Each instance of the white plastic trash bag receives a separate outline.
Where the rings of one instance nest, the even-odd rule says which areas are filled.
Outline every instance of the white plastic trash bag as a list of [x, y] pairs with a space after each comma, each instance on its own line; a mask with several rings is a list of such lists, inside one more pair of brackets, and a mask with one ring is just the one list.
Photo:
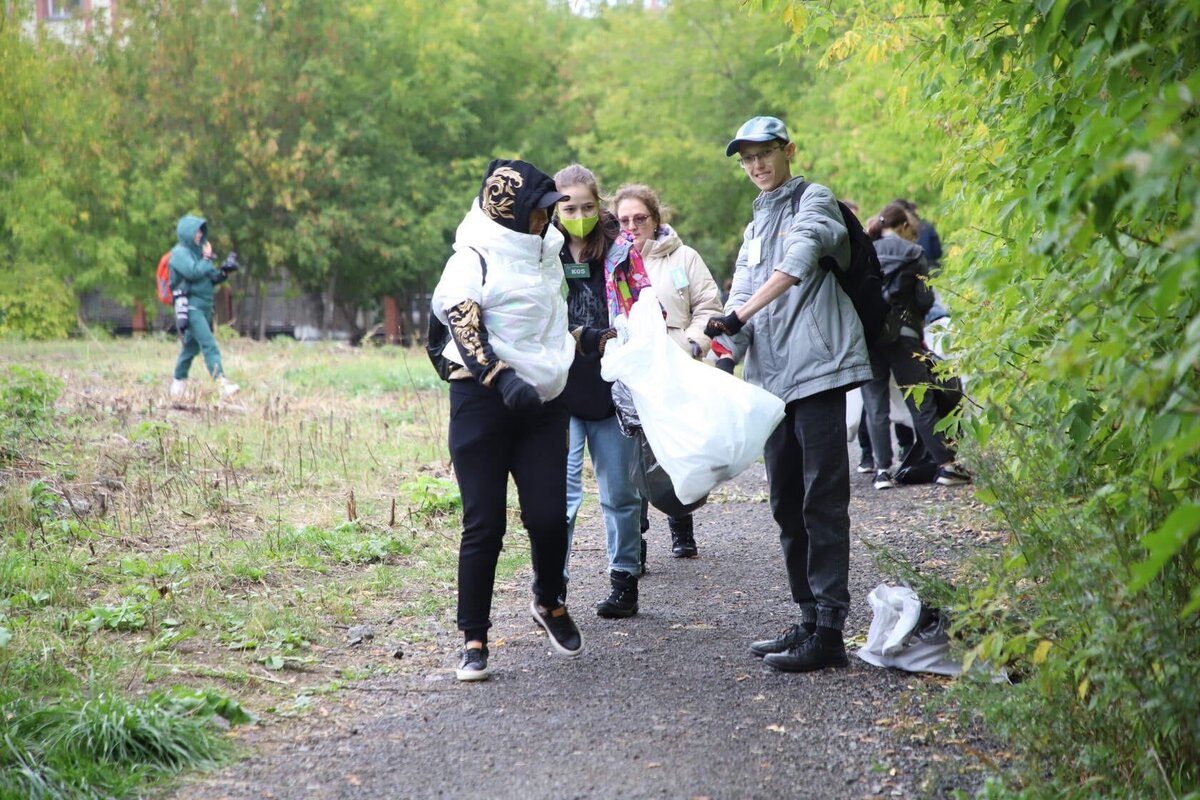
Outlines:
[[607, 344], [601, 362], [601, 376], [608, 381], [620, 381], [628, 387], [650, 447], [671, 481], [678, 499], [685, 504], [700, 500], [719, 484], [738, 475], [761, 456], [765, 442], [784, 416], [784, 402], [770, 393], [689, 357], [669, 336], [653, 287], [646, 287], [641, 292], [626, 321], [618, 319], [620, 336]]
[[846, 393], [846, 417], [847, 441], [852, 442], [856, 441], [864, 407], [861, 391], [856, 388]]
[[924, 610], [918, 595], [909, 587], [891, 587], [882, 583], [867, 595], [873, 614], [866, 645], [857, 652], [859, 659], [876, 666], [891, 667], [912, 672], [924, 672], [953, 676], [961, 674], [961, 664], [950, 656], [945, 618], [935, 610]]
[[[852, 442], [856, 441], [860, 424], [862, 420], [862, 413], [864, 404], [860, 387], [847, 392], [846, 420], [847, 426], [847, 441]], [[912, 427], [912, 418], [902, 393], [897, 384], [894, 376], [890, 378], [889, 411], [891, 423], [900, 424]]]

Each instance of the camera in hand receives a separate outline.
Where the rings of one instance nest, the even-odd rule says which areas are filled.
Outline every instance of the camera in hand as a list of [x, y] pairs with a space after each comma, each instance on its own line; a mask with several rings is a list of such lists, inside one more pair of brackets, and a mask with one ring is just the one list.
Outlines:
[[175, 290], [173, 293], [173, 302], [176, 330], [181, 336], [188, 326], [189, 318], [189, 301], [187, 293], [181, 290]]
[[220, 267], [221, 271], [226, 273], [238, 271], [240, 267], [236, 251], [231, 251], [229, 253]]

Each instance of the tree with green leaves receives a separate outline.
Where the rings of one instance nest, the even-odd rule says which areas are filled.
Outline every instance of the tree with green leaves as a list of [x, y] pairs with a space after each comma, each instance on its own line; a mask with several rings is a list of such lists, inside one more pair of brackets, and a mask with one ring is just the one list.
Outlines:
[[136, 272], [136, 223], [155, 207], [154, 195], [132, 190], [126, 181], [131, 150], [110, 135], [109, 122], [119, 107], [119, 97], [93, 85], [95, 52], [88, 43], [72, 47], [44, 35], [25, 37], [18, 17], [6, 9], [0, 16], [0, 137], [0, 245], [6, 254], [7, 268], [0, 272], [0, 334], [49, 338], [64, 335], [75, 326], [78, 296], [98, 290], [121, 302], [133, 299], [132, 279], [146, 277]]

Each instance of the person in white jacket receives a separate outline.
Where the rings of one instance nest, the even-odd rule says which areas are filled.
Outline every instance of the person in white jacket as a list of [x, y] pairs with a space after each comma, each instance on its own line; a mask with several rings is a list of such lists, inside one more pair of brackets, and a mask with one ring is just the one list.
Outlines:
[[459, 553], [457, 624], [466, 639], [456, 677], [467, 682], [488, 677], [487, 635], [497, 562], [506, 530], [508, 475], [517, 486], [522, 521], [528, 532], [534, 573], [530, 613], [547, 632], [551, 646], [562, 656], [577, 656], [583, 648], [583, 638], [562, 601], [567, 550], [566, 487], [568, 411], [560, 398], [575, 351], [575, 340], [568, 331], [563, 270], [559, 257], [563, 237], [549, 222], [549, 208], [567, 196], [557, 191], [552, 178], [524, 161], [492, 160], [478, 196], [457, 230], [454, 251], [432, 296], [432, 312], [448, 326], [452, 337], [442, 354], [457, 366], [450, 372], [449, 449], [462, 500], [463, 530]]
[[[618, 189], [613, 199], [613, 207], [621, 228], [632, 236], [634, 246], [641, 254], [646, 271], [664, 313], [668, 332], [672, 339], [694, 358], [703, 359], [710, 349], [711, 340], [703, 331], [708, 318], [723, 313], [718, 286], [703, 259], [696, 250], [684, 244], [678, 234], [665, 221], [658, 195], [650, 187], [639, 184], [627, 184]], [[672, 555], [676, 557], [693, 557], [697, 555], [692, 514], [679, 517], [668, 517], [672, 541]], [[643, 526], [649, 528], [645, 517], [646, 505], [643, 500]]]

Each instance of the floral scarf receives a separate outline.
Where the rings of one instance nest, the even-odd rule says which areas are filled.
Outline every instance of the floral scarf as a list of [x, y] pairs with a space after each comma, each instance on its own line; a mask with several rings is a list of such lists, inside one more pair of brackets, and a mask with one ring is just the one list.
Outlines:
[[628, 232], [622, 231], [610, 246], [604, 260], [605, 278], [605, 290], [609, 308], [610, 324], [614, 323], [618, 316], [627, 316], [630, 309], [637, 300], [641, 290], [650, 285], [641, 255], [632, 245], [632, 237]]

